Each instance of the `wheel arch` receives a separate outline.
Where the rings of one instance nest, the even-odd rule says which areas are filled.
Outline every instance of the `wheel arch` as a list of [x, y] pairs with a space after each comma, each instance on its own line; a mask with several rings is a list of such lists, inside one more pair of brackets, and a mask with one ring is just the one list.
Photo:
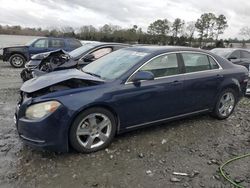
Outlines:
[[112, 106], [106, 103], [94, 103], [83, 107], [84, 108], [80, 108], [77, 112], [76, 111], [73, 115], [70, 121], [69, 122], [68, 133], [69, 131], [69, 130], [72, 124], [79, 114], [86, 110], [90, 109], [91, 108], [103, 108], [111, 112], [114, 116], [117, 124], [117, 128], [116, 133], [118, 133], [120, 129], [120, 119], [118, 114], [113, 107], [110, 107]]
[[16, 51], [12, 52], [11, 51], [8, 61], [10, 61], [10, 59], [12, 56], [18, 54], [16, 55], [20, 55], [23, 56], [26, 61], [28, 61], [28, 58], [24, 53], [20, 52], [14, 52]]
[[68, 147], [67, 145], [68, 151], [70, 147], [73, 147], [70, 144], [69, 136], [70, 132], [70, 129], [73, 123], [80, 113], [81, 113], [88, 109], [93, 108], [100, 107], [98, 108], [103, 108], [109, 111], [114, 115], [116, 123], [117, 123], [117, 127], [116, 134], [118, 134], [120, 129], [120, 120], [118, 114], [109, 104], [103, 103], [93, 103], [95, 104], [91, 104], [80, 109], [76, 112], [73, 115], [69, 122], [69, 125], [67, 129], [67, 137]]
[[234, 78], [230, 78], [232, 79], [226, 79], [221, 85], [219, 89], [215, 99], [216, 99], [213, 104], [212, 109], [214, 109], [214, 107], [222, 91], [224, 91], [226, 89], [232, 89], [236, 92], [237, 96], [237, 102], [240, 96], [241, 89], [240, 84], [238, 80]]
[[233, 78], [231, 79], [227, 79], [222, 85], [220, 89], [220, 92], [219, 93], [226, 89], [230, 88], [231, 89], [235, 90], [236, 94], [239, 96], [241, 91], [241, 87], [239, 81], [237, 79]]

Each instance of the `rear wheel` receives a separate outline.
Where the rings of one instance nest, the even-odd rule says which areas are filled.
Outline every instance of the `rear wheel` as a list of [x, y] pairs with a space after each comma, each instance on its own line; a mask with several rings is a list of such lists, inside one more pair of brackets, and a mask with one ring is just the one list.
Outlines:
[[222, 92], [218, 98], [216, 105], [213, 112], [213, 116], [214, 116], [218, 119], [225, 119], [229, 117], [233, 112], [238, 100], [237, 94], [236, 94], [235, 90], [231, 89], [226, 89], [222, 91]]
[[26, 61], [24, 57], [25, 56], [23, 56], [19, 54], [15, 54], [11, 56], [9, 60], [10, 63], [13, 67], [18, 68], [24, 67]]
[[78, 116], [73, 123], [70, 129], [70, 134], [69, 136], [70, 142], [73, 148], [79, 152], [84, 153], [88, 153], [96, 151], [107, 147], [111, 142], [116, 132], [116, 121], [114, 115], [109, 111], [103, 108], [92, 108], [83, 112], [79, 115]]

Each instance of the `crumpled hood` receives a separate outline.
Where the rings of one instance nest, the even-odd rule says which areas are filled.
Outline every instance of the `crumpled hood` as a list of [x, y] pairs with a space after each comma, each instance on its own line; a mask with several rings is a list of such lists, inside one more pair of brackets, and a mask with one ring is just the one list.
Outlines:
[[53, 51], [50, 52], [40, 53], [32, 56], [31, 59], [34, 60], [42, 60], [50, 56], [50, 55], [59, 54], [67, 54], [67, 55], [69, 54], [65, 51], [61, 49]]
[[79, 79], [93, 81], [99, 82], [103, 82], [105, 81], [101, 79], [90, 75], [76, 69], [66, 69], [68, 70], [57, 71], [46, 74], [32, 79], [25, 82], [24, 83], [21, 88], [21, 91], [23, 91], [27, 93], [31, 93], [47, 87], [67, 80], [74, 79]]

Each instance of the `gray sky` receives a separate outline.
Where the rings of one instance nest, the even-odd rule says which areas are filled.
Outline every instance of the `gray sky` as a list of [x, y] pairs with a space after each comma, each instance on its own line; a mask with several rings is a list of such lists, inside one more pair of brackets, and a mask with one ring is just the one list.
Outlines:
[[212, 12], [216, 14], [223, 14], [227, 17], [229, 26], [223, 37], [239, 37], [239, 29], [244, 26], [250, 26], [250, 0], [0, 0], [0, 24], [19, 25], [25, 26], [49, 28], [52, 27], [60, 27], [67, 26], [78, 27], [91, 24], [97, 27], [99, 27], [107, 23], [121, 26], [125, 28], [130, 27], [135, 24], [143, 28], [144, 32], [149, 24], [157, 19], [162, 19], [166, 18], [171, 21], [178, 17], [187, 21], [196, 21], [202, 13], [208, 12]]

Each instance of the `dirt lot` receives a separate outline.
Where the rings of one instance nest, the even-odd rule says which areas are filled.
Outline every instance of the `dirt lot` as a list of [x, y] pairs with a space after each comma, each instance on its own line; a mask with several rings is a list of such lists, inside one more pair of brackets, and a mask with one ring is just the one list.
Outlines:
[[[104, 151], [97, 152], [92, 154], [85, 155], [72, 152], [65, 154], [58, 154], [50, 152], [38, 151], [32, 149], [22, 144], [17, 135], [13, 121], [14, 108], [18, 97], [18, 93], [21, 82], [19, 78], [20, 69], [13, 69], [7, 64], [0, 63], [0, 134], [0, 187], [54, 187], [112, 187], [116, 188], [121, 187], [143, 187], [147, 188], [160, 187], [219, 187], [231, 187], [218, 173], [219, 164], [238, 155], [250, 153], [250, 98], [244, 98], [237, 107], [236, 111], [228, 120], [218, 121], [206, 115], [169, 123], [164, 125], [160, 125], [128, 133], [118, 136], [110, 147]], [[236, 180], [246, 187], [250, 187], [250, 161], [248, 157], [239, 161], [233, 163], [226, 168], [227, 172]], [[173, 172], [189, 173], [189, 176], [179, 176], [173, 175]]]

